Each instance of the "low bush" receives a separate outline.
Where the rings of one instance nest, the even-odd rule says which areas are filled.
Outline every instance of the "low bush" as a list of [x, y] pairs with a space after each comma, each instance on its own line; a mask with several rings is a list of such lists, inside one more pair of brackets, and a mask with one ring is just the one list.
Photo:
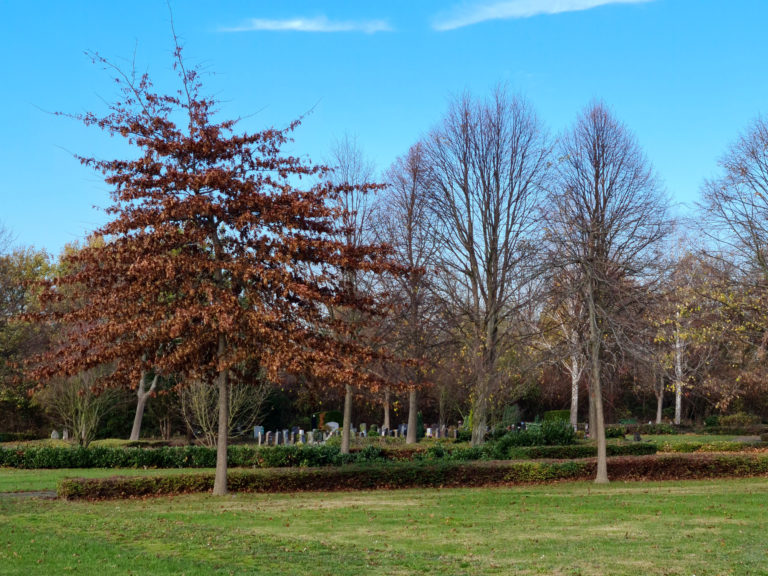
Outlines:
[[742, 412], [738, 412], [730, 415], [719, 416], [719, 426], [725, 428], [747, 428], [761, 423], [761, 419], [759, 416]]
[[550, 410], [552, 411], [547, 411], [542, 414], [542, 419], [544, 422], [553, 421], [561, 421], [570, 422], [570, 410]]
[[562, 446], [574, 444], [576, 439], [574, 430], [567, 421], [557, 420], [549, 420], [536, 425], [532, 424], [525, 430], [509, 432], [491, 444], [487, 448], [489, 457], [497, 459], [506, 459], [512, 447], [529, 446]]
[[750, 448], [763, 448], [768, 446], [762, 442], [758, 443], [756, 442], [750, 443], [731, 441], [699, 442], [692, 442], [670, 443], [664, 442], [659, 448], [659, 452], [670, 453], [718, 452], [740, 452]]
[[466, 442], [471, 442], [472, 436], [471, 430], [465, 428], [461, 428], [457, 430], [455, 442], [459, 443]]
[[610, 425], [605, 427], [605, 438], [624, 438], [627, 433], [627, 429], [626, 426], [620, 425]]
[[[579, 444], [580, 445], [522, 447], [512, 448], [506, 456], [510, 459], [572, 459], [596, 457], [597, 449], [595, 445]], [[635, 443], [622, 445], [606, 445], [607, 456], [629, 456], [649, 455], [657, 453], [657, 448], [654, 444], [646, 443]]]
[[672, 424], [660, 423], [652, 423], [650, 424], [643, 424], [638, 426], [637, 429], [641, 434], [664, 435], [676, 435], [680, 433], [680, 430]]
[[759, 435], [768, 432], [768, 426], [761, 424], [752, 425], [743, 427], [730, 427], [722, 426], [708, 427], [704, 429], [704, 433], [711, 435], [741, 435], [746, 436]]
[[[228, 488], [234, 492], [281, 492], [411, 488], [460, 487], [525, 484], [567, 480], [589, 480], [595, 476], [596, 462], [592, 459], [566, 462], [487, 462], [453, 463], [406, 462], [393, 465], [368, 464], [334, 468], [304, 468], [233, 471], [228, 476]], [[611, 480], [661, 480], [759, 476], [768, 475], [768, 454], [678, 454], [609, 458], [608, 473]], [[58, 496], [67, 499], [107, 499], [155, 496], [208, 491], [212, 490], [214, 475], [209, 473], [157, 477], [116, 477], [104, 479], [65, 479], [58, 486]]]

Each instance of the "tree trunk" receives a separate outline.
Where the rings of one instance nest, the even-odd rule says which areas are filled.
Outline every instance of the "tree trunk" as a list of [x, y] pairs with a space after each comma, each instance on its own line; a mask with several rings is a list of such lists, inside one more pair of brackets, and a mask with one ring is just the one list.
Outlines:
[[663, 395], [663, 390], [661, 394], [657, 394], [657, 400], [656, 421], [655, 419], [656, 424], [661, 424], [662, 422]]
[[487, 425], [487, 405], [488, 375], [483, 375], [478, 383], [477, 394], [472, 406], [472, 446], [480, 446], [484, 441]]
[[389, 388], [385, 388], [384, 393], [384, 416], [383, 421], [382, 428], [391, 429], [390, 418], [390, 397], [391, 393]]
[[579, 390], [579, 382], [581, 374], [581, 370], [579, 364], [579, 360], [576, 354], [571, 354], [571, 361], [570, 371], [571, 377], [571, 395], [570, 418], [570, 423], [572, 427], [576, 427], [578, 423]]
[[605, 427], [601, 386], [601, 356], [602, 334], [598, 324], [597, 312], [595, 308], [595, 295], [591, 285], [588, 306], [590, 329], [591, 377], [591, 385], [590, 390], [591, 402], [594, 406], [594, 422], [591, 426], [594, 430], [594, 436], [597, 440], [597, 471], [595, 483], [608, 483]]
[[676, 329], [675, 334], [675, 381], [674, 385], [675, 391], [675, 410], [674, 423], [680, 426], [682, 413], [682, 399], [683, 377], [683, 342], [678, 331]]
[[[218, 419], [217, 451], [216, 466], [213, 494], [217, 496], [221, 496], [227, 494], [227, 460], [228, 438], [229, 402], [229, 393], [228, 370], [222, 370], [218, 376], [218, 390], [219, 394], [218, 403], [219, 410]], [[218, 349], [218, 353], [219, 357], [223, 356], [225, 348], [225, 338], [223, 334], [219, 336]]]
[[158, 378], [158, 374], [155, 375], [149, 390], [145, 390], [144, 384], [146, 375], [144, 371], [142, 371], [139, 385], [137, 389], [137, 406], [131, 433], [129, 439], [131, 441], [137, 441], [140, 439], [140, 435], [145, 407], [148, 400], [152, 393], [156, 388]]
[[345, 387], [345, 396], [343, 416], [342, 441], [341, 442], [341, 454], [350, 454], [351, 421], [352, 405], [352, 388], [348, 383]]
[[444, 426], [446, 426], [446, 415], [447, 393], [445, 385], [439, 386], [438, 409], [438, 419], [440, 430], [442, 431]]
[[407, 429], [406, 444], [413, 444], [418, 442], [417, 431], [417, 416], [418, 412], [417, 401], [417, 391], [415, 388], [409, 391], [409, 409]]

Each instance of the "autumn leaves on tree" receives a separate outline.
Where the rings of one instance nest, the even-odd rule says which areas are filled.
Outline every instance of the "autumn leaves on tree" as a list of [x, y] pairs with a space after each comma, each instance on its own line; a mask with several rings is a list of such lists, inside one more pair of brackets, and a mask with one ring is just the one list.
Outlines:
[[[90, 113], [75, 118], [128, 141], [136, 154], [129, 159], [80, 159], [102, 173], [112, 189], [111, 221], [96, 232], [106, 242], [86, 247], [68, 257], [69, 273], [52, 280], [43, 299], [48, 303], [46, 319], [69, 326], [67, 337], [48, 355], [36, 375], [71, 374], [106, 364], [113, 366], [97, 385], [135, 385], [149, 374], [174, 374], [215, 385], [219, 395], [218, 453], [215, 494], [226, 493], [227, 397], [229, 380], [248, 378], [254, 361], [274, 382], [286, 374], [309, 374], [318, 382], [376, 384], [373, 378], [358, 370], [375, 352], [349, 336], [345, 315], [329, 315], [328, 310], [341, 308], [376, 314], [374, 301], [350, 285], [349, 279], [359, 273], [381, 273], [390, 266], [380, 246], [344, 243], [342, 210], [336, 200], [348, 188], [330, 183], [328, 169], [280, 152], [298, 122], [285, 129], [270, 129], [251, 134], [235, 132], [237, 121], [214, 121], [215, 101], [202, 96], [198, 71], [185, 68], [178, 46], [174, 61], [181, 85], [176, 95], [156, 94], [148, 77], [126, 74], [97, 55], [94, 59], [114, 72], [123, 97], [102, 116]], [[78, 305], [63, 311], [54, 305], [67, 294]]]

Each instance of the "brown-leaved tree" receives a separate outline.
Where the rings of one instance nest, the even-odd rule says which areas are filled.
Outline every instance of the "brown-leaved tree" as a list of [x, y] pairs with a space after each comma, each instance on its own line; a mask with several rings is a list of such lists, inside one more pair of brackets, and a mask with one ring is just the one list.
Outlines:
[[[313, 381], [337, 385], [368, 382], [354, 367], [364, 365], [371, 352], [353, 339], [338, 337], [346, 332], [343, 319], [332, 319], [327, 311], [334, 307], [374, 312], [374, 303], [345, 284], [354, 271], [377, 272], [386, 268], [384, 251], [372, 245], [347, 245], [338, 231], [344, 216], [335, 198], [343, 191], [329, 181], [329, 169], [280, 152], [299, 121], [284, 129], [268, 129], [255, 133], [235, 132], [237, 120], [215, 120], [215, 101], [202, 95], [198, 71], [186, 68], [178, 44], [174, 55], [180, 86], [176, 94], [157, 94], [148, 76], [125, 73], [97, 54], [94, 61], [114, 71], [122, 96], [104, 115], [74, 115], [76, 119], [128, 141], [134, 154], [124, 159], [79, 158], [103, 174], [112, 191], [111, 221], [96, 232], [106, 241], [70, 255], [69, 272], [53, 281], [43, 299], [50, 305], [44, 319], [68, 325], [73, 336], [49, 354], [35, 373], [40, 379], [57, 374], [72, 374], [109, 363], [115, 368], [95, 386], [134, 385], [148, 372], [176, 375], [186, 382], [201, 381], [217, 387], [219, 406], [215, 494], [226, 494], [229, 381], [241, 378], [246, 366], [257, 364], [273, 382], [290, 373], [311, 373]], [[76, 308], [56, 311], [63, 287], [76, 294]]]

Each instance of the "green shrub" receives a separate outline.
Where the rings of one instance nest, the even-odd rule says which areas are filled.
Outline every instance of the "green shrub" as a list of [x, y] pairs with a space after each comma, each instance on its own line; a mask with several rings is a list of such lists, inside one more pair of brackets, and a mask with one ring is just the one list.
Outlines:
[[756, 443], [747, 443], [731, 441], [717, 441], [713, 442], [695, 442], [673, 443], [665, 443], [660, 446], [659, 451], [667, 453], [721, 452], [739, 452], [751, 447], [761, 447]]
[[680, 433], [679, 429], [673, 425], [664, 423], [654, 423], [650, 424], [641, 424], [637, 429], [641, 434], [664, 435], [675, 435]]
[[705, 427], [715, 427], [720, 426], [720, 420], [719, 415], [710, 415], [705, 418], [704, 423]]
[[620, 425], [610, 425], [605, 427], [605, 438], [624, 438], [627, 433], [627, 429], [626, 426]]
[[742, 412], [732, 414], [719, 417], [719, 426], [725, 428], [747, 428], [751, 426], [758, 425], [761, 423], [760, 417], [755, 415]]
[[554, 421], [563, 421], [570, 422], [570, 410], [551, 410], [543, 413], [542, 418], [543, 422]]
[[721, 426], [711, 427], [705, 429], [707, 434], [716, 435], [759, 435], [768, 431], [768, 426], [761, 424], [752, 425], [743, 427]]
[[[511, 449], [507, 457], [511, 459], [571, 459], [596, 457], [597, 449], [595, 445], [584, 444], [577, 445], [520, 447]], [[655, 454], [657, 450], [656, 445], [649, 443], [635, 443], [622, 445], [606, 445], [607, 456], [635, 456]]]
[[461, 428], [457, 430], [457, 436], [456, 441], [457, 443], [466, 442], [471, 442], [472, 436], [471, 430], [465, 428]]
[[505, 459], [509, 457], [510, 452], [513, 447], [528, 446], [563, 446], [575, 443], [575, 434], [569, 423], [561, 420], [552, 420], [537, 424], [529, 425], [526, 430], [517, 431], [508, 433], [489, 445], [487, 455], [495, 459]]

